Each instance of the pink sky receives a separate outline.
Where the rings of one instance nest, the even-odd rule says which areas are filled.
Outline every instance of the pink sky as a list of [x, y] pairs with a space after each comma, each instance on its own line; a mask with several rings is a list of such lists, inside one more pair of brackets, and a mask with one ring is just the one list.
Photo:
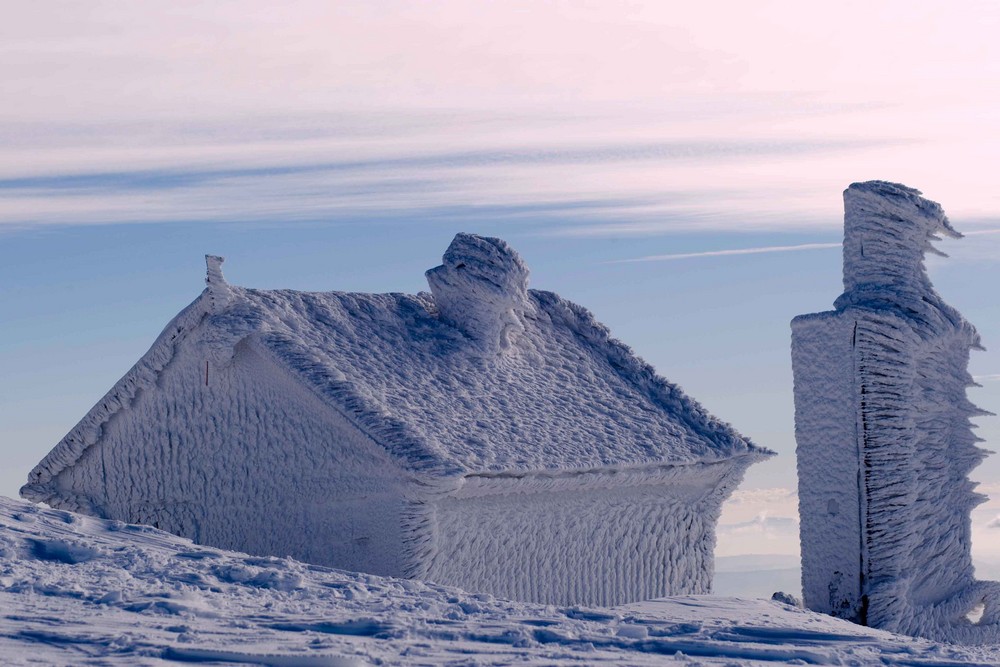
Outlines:
[[[955, 219], [1000, 217], [1000, 197], [992, 176], [1000, 159], [1000, 8], [993, 2], [914, 3], [910, 2], [675, 2], [250, 2], [22, 3], [7, 12], [0, 30], [0, 123], [17, 139], [0, 154], [0, 176], [76, 171], [270, 160], [284, 164], [330, 153], [355, 157], [420, 154], [435, 150], [687, 140], [738, 141], [872, 142], [871, 147], [744, 160], [644, 165], [641, 169], [574, 166], [572, 178], [528, 167], [507, 170], [500, 179], [466, 172], [466, 182], [441, 196], [453, 202], [475, 184], [478, 198], [499, 200], [513, 192], [556, 201], [586, 194], [626, 197], [673, 189], [688, 192], [736, 184], [715, 206], [749, 213], [748, 226], [781, 225], [755, 216], [754, 201], [764, 194], [779, 195], [789, 215], [836, 215], [840, 189], [850, 181], [881, 178], [914, 184], [944, 202]], [[305, 119], [332, 114], [353, 114], [349, 129], [324, 137], [228, 141], [216, 130], [228, 124], [268, 124], [281, 117]], [[135, 201], [63, 202], [98, 219], [135, 209]], [[27, 121], [76, 126], [75, 136], [47, 142], [43, 132], [19, 133]], [[23, 201], [0, 208], [0, 223], [21, 216], [24, 208], [53, 207], [53, 219], [64, 213], [55, 202]], [[170, 123], [212, 122], [216, 132], [179, 136]], [[424, 123], [427, 112], [453, 114], [451, 122]], [[384, 114], [377, 128], [357, 122], [371, 114]], [[196, 202], [152, 201], [166, 210]]]

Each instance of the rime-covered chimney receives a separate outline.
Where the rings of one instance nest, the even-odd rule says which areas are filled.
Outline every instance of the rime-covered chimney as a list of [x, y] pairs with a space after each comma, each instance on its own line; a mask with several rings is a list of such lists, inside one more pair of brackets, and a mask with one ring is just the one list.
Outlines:
[[939, 240], [938, 233], [957, 238], [962, 237], [951, 226], [940, 205], [922, 197], [920, 191], [903, 185], [882, 181], [869, 181], [850, 185], [844, 192], [845, 213], [844, 264], [844, 294], [837, 303], [837, 307], [873, 299], [881, 299], [898, 303], [935, 294], [924, 267], [924, 255], [928, 252], [942, 254], [932, 246], [932, 241]]
[[463, 233], [458, 233], [444, 254], [442, 264], [427, 271], [426, 276], [438, 310], [440, 319], [459, 329], [490, 352], [498, 352], [509, 347], [513, 339], [523, 328], [523, 314], [530, 308], [527, 291], [529, 270], [520, 257], [504, 240]]

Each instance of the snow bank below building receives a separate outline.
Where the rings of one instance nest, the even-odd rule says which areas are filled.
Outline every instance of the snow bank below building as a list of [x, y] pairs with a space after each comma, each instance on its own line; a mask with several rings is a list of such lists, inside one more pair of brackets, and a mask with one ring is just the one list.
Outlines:
[[313, 566], [286, 559], [258, 558], [201, 546], [148, 527], [105, 521], [0, 497], [0, 663], [12, 666], [33, 664], [120, 665], [179, 663], [320, 666], [387, 664], [606, 664], [659, 665], [671, 663], [717, 665], [806, 664], [979, 665], [1000, 663], [1000, 649], [956, 647], [893, 635], [771, 601], [693, 596], [664, 599], [608, 609], [545, 606], [510, 602], [428, 583], [371, 576]]

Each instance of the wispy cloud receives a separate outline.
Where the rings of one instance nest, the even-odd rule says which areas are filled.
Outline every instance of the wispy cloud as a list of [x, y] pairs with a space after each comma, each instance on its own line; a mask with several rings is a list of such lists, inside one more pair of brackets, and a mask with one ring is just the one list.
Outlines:
[[720, 529], [724, 529], [732, 532], [737, 532], [751, 530], [759, 531], [770, 530], [793, 530], [798, 528], [798, 520], [794, 517], [771, 516], [767, 511], [760, 513], [751, 520], [743, 522], [731, 524], [720, 524]]
[[793, 516], [773, 516], [767, 511], [762, 511], [749, 520], [735, 523], [725, 523], [721, 519], [717, 527], [717, 538], [716, 557], [732, 556], [750, 553], [782, 553], [791, 555], [798, 552], [799, 543], [798, 518]]
[[987, 374], [983, 375], [977, 375], [973, 377], [974, 381], [979, 382], [985, 382], [1000, 381], [1000, 374]]
[[736, 489], [725, 503], [729, 505], [763, 505], [771, 503], [797, 504], [797, 493], [794, 489], [783, 487], [770, 487], [768, 488], [744, 489]]
[[[898, 73], [891, 80], [863, 66], [872, 56], [836, 41], [829, 30], [795, 31], [794, 38], [809, 46], [806, 59], [788, 59], [782, 45], [790, 38], [750, 4], [736, 11], [741, 19], [720, 31], [714, 11], [698, 5], [629, 9], [542, 3], [526, 15], [510, 2], [477, 7], [455, 0], [430, 11], [412, 7], [376, 8], [370, 3], [308, 1], [280, 8], [254, 1], [193, 9], [179, 16], [165, 3], [89, 4], [52, 13], [25, 2], [5, 18], [0, 80], [18, 104], [0, 112], [0, 225], [233, 220], [258, 212], [297, 219], [344, 208], [337, 179], [352, 179], [350, 210], [378, 213], [387, 205], [420, 213], [440, 207], [648, 197], [666, 191], [733, 187], [748, 195], [781, 187], [786, 195], [756, 208], [747, 200], [705, 201], [686, 222], [675, 208], [616, 210], [603, 227], [567, 218], [559, 222], [563, 236], [657, 235], [687, 228], [739, 230], [819, 226], [815, 218], [794, 220], [801, 212], [821, 213], [822, 225], [836, 225], [837, 191], [853, 179], [895, 175], [930, 192], [947, 183], [946, 207], [989, 188], [989, 164], [996, 151], [983, 109], [996, 107], [993, 97], [977, 93], [974, 105], [955, 117], [957, 100], [967, 101], [969, 72], [998, 58], [961, 59], [997, 49], [989, 31], [976, 32], [947, 12], [934, 25], [980, 48], [948, 54], [951, 59], [907, 49], [924, 67]], [[899, 95], [931, 76], [945, 93], [921, 102]], [[937, 164], [972, 164], [960, 180], [941, 175]], [[882, 35], [888, 22], [875, 17], [863, 26], [866, 35]], [[987, 212], [997, 204], [984, 195], [963, 205]], [[428, 187], [405, 192], [385, 185], [421, 180]], [[830, 12], [821, 25], [852, 25], [842, 13]], [[123, 216], [132, 196], [151, 203]], [[364, 202], [364, 180], [379, 181]], [[73, 199], [90, 195], [83, 208]]]
[[[842, 248], [842, 242], [830, 242], [826, 243], [810, 243], [802, 244], [731, 249], [651, 255], [635, 258], [611, 261], [610, 264], [652, 262], [673, 261], [717, 257], [793, 252], [816, 250], [838, 249]], [[1000, 227], [989, 229], [976, 229], [962, 234], [966, 236], [995, 235], [1000, 233]], [[1000, 375], [988, 375], [977, 378], [977, 380], [993, 380], [1000, 379]], [[577, 234], [586, 234], [586, 227], [582, 230], [578, 230]]]
[[629, 263], [648, 262], [671, 261], [712, 257], [760, 254], [841, 248], [843, 243], [837, 242], [835, 243], [815, 243], [781, 246], [769, 246], [749, 248], [682, 253], [653, 255], [630, 259], [618, 260], [608, 263]]
[[[756, 215], [748, 210], [762, 195], [748, 185], [733, 189], [679, 186], [668, 191], [648, 174], [684, 173], [707, 166], [739, 165], [763, 159], [809, 159], [814, 155], [863, 150], [887, 144], [884, 140], [730, 139], [571, 142], [560, 136], [547, 142], [535, 136], [507, 149], [503, 140], [468, 147], [453, 138], [433, 141], [418, 128], [412, 141], [372, 144], [349, 137], [306, 148], [297, 139], [285, 141], [282, 126], [269, 135], [266, 122], [259, 133], [273, 143], [260, 155], [234, 153], [231, 135], [194, 146], [172, 144], [171, 135], [150, 139], [149, 153], [128, 153], [120, 160], [110, 153], [94, 163], [121, 166], [113, 170], [28, 163], [27, 170], [9, 156], [0, 174], [0, 223], [9, 229], [45, 225], [204, 221], [323, 220], [364, 215], [377, 217], [405, 214], [424, 221], [465, 211], [494, 219], [536, 217], [553, 235], [656, 235], [688, 228], [778, 227], [790, 224], [790, 215]], [[69, 164], [78, 159], [76, 148], [67, 149]]]
[[168, 169], [67, 173], [0, 178], [0, 190], [18, 192], [100, 191], [109, 193], [137, 189], [150, 190], [171, 189], [239, 178], [250, 179], [338, 172], [380, 172], [407, 169], [411, 170], [570, 164], [600, 164], [616, 162], [693, 160], [784, 155], [869, 148], [886, 143], [869, 141], [824, 141], [743, 142], [721, 140], [716, 141], [668, 142], [577, 147], [528, 147], [505, 149], [445, 152], [363, 159], [352, 159], [300, 164], [276, 164], [246, 168], [235, 166], [207, 169], [195, 166], [179, 166]]
[[720, 524], [732, 526], [747, 526], [760, 524], [765, 517], [774, 520], [778, 518], [796, 519], [797, 509], [797, 494], [794, 489], [783, 487], [772, 487], [756, 489], [737, 489], [724, 505]]
[[1000, 227], [996, 226], [998, 219], [992, 218], [985, 220], [977, 221], [981, 226], [971, 226], [969, 220], [959, 221], [958, 228], [964, 237], [956, 240], [946, 240], [939, 245], [946, 253], [948, 259], [934, 256], [928, 257], [928, 266], [935, 270], [947, 270], [954, 269], [958, 263], [966, 263], [971, 262], [992, 264], [1000, 261]]

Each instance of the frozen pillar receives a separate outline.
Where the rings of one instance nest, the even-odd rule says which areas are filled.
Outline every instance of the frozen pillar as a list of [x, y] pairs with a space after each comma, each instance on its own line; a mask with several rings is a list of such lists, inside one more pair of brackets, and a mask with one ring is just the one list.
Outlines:
[[[969, 350], [980, 346], [977, 331], [935, 293], [922, 262], [938, 233], [958, 237], [938, 204], [922, 198], [918, 191], [896, 184], [876, 181], [852, 184], [845, 192], [844, 291], [831, 311], [797, 317], [791, 322], [804, 601], [810, 609], [896, 632], [971, 643], [1000, 640], [997, 585], [974, 581], [970, 550], [970, 510], [982, 500], [967, 475], [985, 456], [971, 430], [970, 417], [983, 413], [966, 399], [966, 388], [973, 383], [967, 369]], [[967, 619], [966, 614], [983, 602], [987, 611], [978, 625]]]
[[802, 547], [802, 581], [804, 601], [808, 609], [863, 623], [862, 580], [864, 551], [861, 537], [862, 489], [860, 482], [860, 456], [856, 434], [856, 405], [852, 365], [844, 362], [852, 357], [853, 323], [834, 312], [800, 317], [793, 321], [792, 353], [796, 398], [795, 415], [799, 485], [800, 536]]

